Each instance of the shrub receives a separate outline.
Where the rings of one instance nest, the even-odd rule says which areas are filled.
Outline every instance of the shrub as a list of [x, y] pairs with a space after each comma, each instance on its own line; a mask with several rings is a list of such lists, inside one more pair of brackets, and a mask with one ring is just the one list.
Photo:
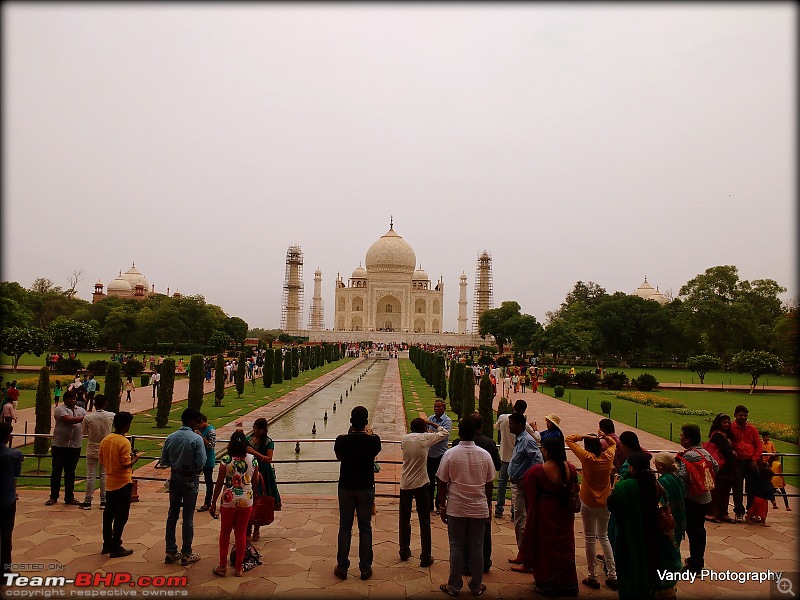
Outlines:
[[189, 368], [189, 381], [188, 398], [187, 407], [200, 410], [203, 403], [203, 392], [205, 375], [204, 370], [204, 358], [202, 354], [195, 354], [191, 356]]
[[273, 348], [266, 348], [264, 355], [264, 361], [262, 373], [263, 373], [263, 385], [267, 388], [271, 387], [273, 381], [274, 369], [273, 362], [275, 353]]
[[[35, 433], [45, 434], [49, 434], [51, 430], [51, 406], [50, 385], [49, 381], [50, 373], [48, 367], [42, 367], [39, 372], [39, 379], [36, 396], [35, 421]], [[49, 447], [51, 441], [47, 438], [43, 438], [36, 437], [34, 443], [34, 454], [47, 454]]]
[[[466, 415], [469, 408], [469, 412], [474, 412], [476, 404], [475, 389], [476, 382], [474, 373], [471, 368], [464, 368], [463, 387], [461, 405], [461, 411], [460, 416]], [[489, 386], [491, 390], [491, 381], [489, 381]]]
[[299, 376], [299, 350], [297, 347], [293, 347], [291, 352], [292, 372], [292, 377], [295, 378]]
[[602, 400], [600, 404], [601, 410], [602, 413], [607, 415], [610, 417], [611, 413], [612, 403], [608, 400]]
[[244, 390], [245, 377], [246, 365], [247, 361], [243, 352], [237, 364], [237, 368], [235, 376], [235, 385], [237, 393], [237, 397], [240, 398]]
[[447, 382], [445, 374], [445, 358], [440, 354], [436, 354], [434, 358], [434, 387], [436, 396], [443, 400], [447, 400]]
[[293, 371], [292, 366], [292, 350], [288, 348], [283, 358], [283, 380], [287, 381], [291, 379]]
[[568, 385], [571, 381], [569, 374], [564, 372], [558, 371], [549, 371], [544, 374], [545, 384], [546, 385], [551, 387], [564, 386]]
[[54, 369], [57, 374], [70, 374], [74, 375], [78, 371], [83, 369], [83, 364], [81, 360], [76, 358], [63, 358], [58, 360]]
[[556, 385], [554, 388], [554, 395], [556, 398], [560, 398], [564, 396], [565, 390], [565, 388], [561, 385]]
[[[493, 435], [493, 412], [492, 408], [494, 394], [491, 381], [486, 374], [481, 379], [479, 391], [479, 412], [483, 419], [483, 423], [482, 432], [490, 439]], [[469, 414], [466, 410], [467, 407], [465, 405], [465, 415]]]
[[156, 417], [156, 427], [163, 428], [167, 426], [173, 397], [175, 374], [175, 361], [171, 358], [165, 358], [162, 363], [161, 376], [158, 392], [158, 401]]
[[506, 367], [510, 365], [511, 363], [511, 358], [505, 355], [498, 357], [496, 361], [496, 364], [501, 367]]
[[87, 366], [87, 370], [95, 374], [103, 374], [107, 371], [108, 361], [101, 359], [90, 361]]
[[599, 376], [595, 373], [591, 371], [580, 371], [575, 374], [575, 380], [579, 388], [589, 390], [593, 389], [597, 384], [599, 380]]
[[488, 354], [483, 354], [479, 357], [478, 362], [478, 364], [482, 366], [488, 366], [492, 365], [494, 361], [492, 356]]
[[613, 372], [605, 372], [602, 378], [602, 383], [608, 390], [620, 390], [628, 383], [628, 376], [622, 372], [615, 371]]
[[104, 387], [107, 405], [106, 410], [115, 413], [119, 411], [119, 404], [122, 391], [122, 383], [121, 366], [117, 361], [113, 361], [108, 364], [105, 374], [105, 382]]
[[215, 375], [215, 406], [221, 406], [225, 395], [225, 381], [226, 377], [225, 370], [225, 361], [223, 356], [221, 353], [216, 356]]
[[509, 414], [513, 412], [513, 407], [508, 398], [502, 397], [499, 402], [497, 412], [498, 416], [502, 414]]
[[283, 358], [282, 353], [280, 349], [275, 349], [274, 353], [273, 368], [273, 382], [276, 384], [281, 384], [283, 381]]
[[[461, 416], [463, 412], [465, 381], [465, 375], [467, 368], [464, 363], [454, 362], [451, 367], [451, 381], [449, 393], [450, 395], [450, 403], [451, 409], [457, 416]], [[473, 397], [474, 395], [474, 376], [473, 378]]]
[[675, 408], [671, 409], [671, 412], [678, 414], [685, 415], [710, 416], [714, 414], [714, 412], [703, 409], [676, 408]]
[[652, 390], [658, 386], [658, 382], [656, 378], [652, 375], [648, 373], [642, 373], [639, 377], [634, 379], [631, 383], [640, 391], [647, 392]]
[[138, 375], [142, 373], [144, 369], [144, 364], [136, 359], [129, 359], [122, 364], [121, 369], [124, 376], [129, 377], [133, 377]]

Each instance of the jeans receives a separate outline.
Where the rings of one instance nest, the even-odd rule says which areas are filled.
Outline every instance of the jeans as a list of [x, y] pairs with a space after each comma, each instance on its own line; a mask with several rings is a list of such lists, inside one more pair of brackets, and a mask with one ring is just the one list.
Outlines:
[[610, 513], [606, 507], [590, 507], [581, 501], [581, 517], [583, 525], [585, 541], [585, 552], [587, 561], [589, 577], [596, 580], [595, 570], [596, 564], [596, 540], [600, 542], [609, 579], [616, 579], [617, 575], [613, 551], [608, 535], [608, 529]]
[[776, 488], [775, 493], [776, 494], [775, 499], [773, 502], [776, 503], [778, 495], [782, 495], [783, 496], [783, 500], [787, 509], [789, 508], [789, 505], [787, 493], [784, 486], [779, 488]]
[[439, 456], [434, 458], [432, 456], [427, 458], [426, 468], [430, 484], [430, 492], [429, 511], [433, 511], [435, 507], [440, 508], [438, 503], [437, 494], [438, 488], [436, 476], [436, 472], [437, 472], [443, 456]]
[[166, 554], [175, 554], [178, 550], [176, 539], [176, 528], [182, 505], [183, 507], [182, 530], [182, 545], [181, 554], [188, 555], [192, 553], [193, 529], [193, 519], [199, 488], [199, 483], [196, 475], [182, 475], [173, 473], [169, 481], [169, 510], [166, 525]]
[[204, 501], [204, 506], [211, 506], [213, 495], [214, 484], [213, 477], [213, 472], [214, 466], [210, 467], [204, 467], [203, 470], [204, 478], [206, 489]]
[[717, 474], [715, 481], [715, 487], [711, 492], [710, 514], [717, 518], [728, 517], [728, 509], [731, 491], [733, 484], [733, 475], [721, 475]]
[[86, 487], [84, 503], [90, 504], [92, 501], [95, 483], [97, 476], [98, 467], [99, 468], [100, 490], [100, 502], [103, 503], [106, 501], [106, 471], [104, 466], [100, 463], [97, 457], [92, 458], [87, 456], [86, 461]]
[[[11, 568], [12, 558], [12, 537], [15, 521], [16, 505], [16, 501], [8, 505], [4, 505], [0, 506], [0, 573], [4, 574], [12, 572]], [[0, 586], [4, 585], [6, 579], [0, 575]]]
[[235, 567], [238, 571], [242, 566], [247, 544], [246, 537], [246, 530], [253, 508], [253, 506], [236, 508], [234, 507], [220, 507], [220, 518], [221, 522], [219, 538], [219, 566], [227, 568], [230, 539], [231, 532], [234, 531], [235, 545]]
[[346, 489], [338, 488], [339, 514], [340, 520], [338, 538], [337, 565], [342, 570], [347, 570], [350, 565], [349, 555], [351, 543], [354, 514], [357, 518], [359, 534], [359, 568], [363, 573], [372, 567], [373, 558], [371, 516], [375, 493], [374, 488], [364, 489]]
[[64, 476], [64, 498], [66, 503], [74, 500], [74, 491], [75, 471], [80, 458], [81, 448], [61, 447], [54, 446], [51, 448], [52, 454], [52, 470], [50, 482], [50, 498], [54, 500], [58, 499], [60, 492], [60, 487], [62, 472]]
[[468, 557], [468, 565], [470, 573], [469, 588], [476, 593], [480, 591], [483, 574], [483, 551], [484, 529], [487, 524], [486, 519], [448, 516], [448, 536], [450, 547], [450, 572], [447, 585], [451, 592], [458, 593], [463, 586], [464, 556]]
[[689, 556], [686, 562], [690, 571], [695, 572], [701, 571], [704, 567], [704, 556], [706, 545], [705, 516], [709, 505], [697, 503], [687, 498], [685, 500], [686, 524], [686, 533], [689, 544]]
[[514, 512], [514, 521], [516, 541], [518, 548], [520, 547], [524, 531], [525, 523], [527, 517], [525, 497], [521, 482], [516, 484], [511, 482], [512, 498], [512, 505]]
[[131, 496], [133, 484], [129, 483], [116, 490], [108, 491], [106, 497], [107, 502], [103, 514], [103, 544], [106, 549], [115, 550], [122, 546], [122, 534], [129, 517], [131, 502]]
[[[486, 522], [484, 530], [482, 555], [483, 559], [483, 572], [487, 573], [493, 564], [491, 559], [492, 547], [491, 529], [492, 525], [491, 522]], [[467, 554], [467, 550], [465, 547], [464, 552], [464, 564], [469, 566], [469, 558]], [[466, 570], [464, 574], [467, 574]]]
[[411, 517], [412, 499], [416, 501], [416, 508], [420, 526], [420, 536], [421, 550], [420, 559], [424, 561], [431, 557], [431, 521], [429, 505], [430, 501], [430, 485], [426, 484], [418, 488], [407, 490], [400, 489], [399, 510], [399, 552], [402, 559], [406, 559], [411, 556], [410, 544], [411, 536]]
[[506, 492], [508, 481], [508, 462], [501, 462], [501, 467], [498, 476], [497, 501], [495, 511], [495, 516], [502, 516], [506, 499]]
[[[752, 503], [757, 483], [758, 476], [758, 472], [756, 468], [751, 466], [749, 461], [736, 460], [736, 467], [733, 484], [733, 489], [734, 513], [738, 516], [743, 515], [750, 507]], [[743, 503], [743, 497], [744, 493], [743, 488], [746, 484], [747, 501], [746, 506]]]

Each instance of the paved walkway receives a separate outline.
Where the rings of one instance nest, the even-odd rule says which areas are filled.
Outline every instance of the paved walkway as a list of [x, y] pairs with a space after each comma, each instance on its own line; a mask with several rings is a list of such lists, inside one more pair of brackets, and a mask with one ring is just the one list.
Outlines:
[[[417, 560], [399, 561], [397, 539], [398, 508], [396, 498], [377, 498], [377, 514], [373, 521], [374, 575], [368, 582], [358, 579], [357, 558], [347, 580], [341, 581], [333, 575], [338, 527], [338, 505], [334, 497], [283, 494], [283, 507], [273, 524], [262, 529], [262, 539], [256, 543], [265, 563], [241, 577], [215, 577], [210, 571], [217, 561], [219, 522], [205, 513], [195, 513], [194, 548], [204, 559], [188, 568], [164, 564], [164, 525], [168, 501], [165, 494], [140, 488], [141, 501], [133, 505], [124, 537], [125, 546], [135, 550], [132, 556], [115, 560], [100, 554], [102, 519], [101, 511], [84, 511], [61, 504], [45, 508], [46, 491], [20, 491], [14, 535], [14, 562], [28, 564], [25, 575], [74, 577], [76, 572], [129, 573], [135, 576], [187, 576], [190, 597], [239, 598], [444, 598], [437, 586], [447, 580], [449, 554], [446, 528], [439, 519], [433, 519], [433, 554], [436, 562], [429, 568], [419, 568]], [[771, 528], [747, 525], [708, 524], [707, 568], [718, 571], [788, 571], [797, 569], [798, 498], [791, 498], [792, 513], [781, 509], [770, 512]], [[488, 589], [484, 597], [510, 599], [535, 597], [530, 576], [512, 572], [507, 560], [516, 554], [513, 524], [508, 517], [492, 520], [494, 566], [484, 579]], [[381, 400], [371, 419], [375, 431], [387, 439], [398, 439], [405, 426], [397, 362], [390, 361], [381, 391]], [[565, 432], [596, 430], [598, 415], [542, 394], [519, 394], [529, 403], [528, 418], [543, 423], [543, 415], [554, 412], [560, 416]], [[770, 584], [700, 581], [679, 584], [680, 598], [770, 598]], [[581, 521], [576, 519], [576, 557], [579, 578], [586, 577]], [[651, 449], [665, 449], [677, 446], [645, 432], [638, 432], [643, 445]], [[596, 591], [582, 588], [581, 597], [614, 598], [618, 595], [606, 588]], [[419, 553], [418, 528], [412, 519], [412, 553]], [[387, 480], [398, 475], [386, 466], [378, 477]], [[380, 458], [386, 460], [397, 447], [387, 444]], [[357, 555], [357, 534], [354, 530], [351, 557]], [[241, 418], [246, 427], [255, 417], [255, 411]], [[283, 399], [269, 404], [276, 410]], [[148, 590], [134, 586], [139, 595]], [[65, 588], [67, 595], [74, 589], [70, 584]]]

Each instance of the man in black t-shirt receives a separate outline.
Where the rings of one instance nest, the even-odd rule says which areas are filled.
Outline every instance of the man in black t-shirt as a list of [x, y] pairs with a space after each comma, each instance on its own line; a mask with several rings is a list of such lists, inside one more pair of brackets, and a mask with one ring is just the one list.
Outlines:
[[334, 570], [334, 574], [341, 579], [347, 579], [347, 571], [350, 565], [349, 554], [351, 542], [354, 512], [357, 516], [359, 533], [359, 567], [361, 574], [361, 579], [366, 580], [372, 576], [372, 566], [373, 558], [371, 517], [375, 494], [374, 483], [374, 461], [381, 448], [380, 438], [365, 429], [368, 421], [368, 410], [361, 405], [352, 409], [350, 422], [352, 426], [348, 434], [338, 436], [335, 441], [334, 450], [337, 460], [341, 461], [338, 489], [340, 520], [338, 540], [337, 565]]

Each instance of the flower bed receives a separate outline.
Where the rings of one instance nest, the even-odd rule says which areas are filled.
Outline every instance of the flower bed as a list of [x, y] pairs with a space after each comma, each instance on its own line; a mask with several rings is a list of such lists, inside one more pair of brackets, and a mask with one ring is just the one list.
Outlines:
[[685, 405], [675, 400], [644, 392], [614, 392], [615, 397], [642, 405], [658, 408], [685, 408]]

